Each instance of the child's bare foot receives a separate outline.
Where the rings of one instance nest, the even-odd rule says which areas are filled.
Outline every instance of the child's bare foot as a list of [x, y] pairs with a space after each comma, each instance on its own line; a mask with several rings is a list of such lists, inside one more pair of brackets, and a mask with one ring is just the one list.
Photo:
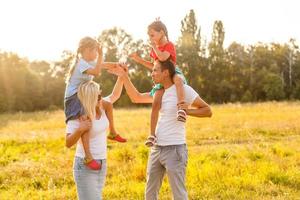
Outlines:
[[128, 142], [126, 141], [128, 140], [122, 137], [118, 134], [110, 133], [107, 137], [108, 139], [112, 140], [122, 143]]
[[101, 164], [99, 163], [95, 160], [91, 158], [87, 159], [89, 158], [85, 158], [85, 165], [91, 169], [94, 170], [100, 170], [101, 168]]
[[147, 139], [145, 143], [146, 146], [151, 147], [155, 145], [156, 141], [156, 136], [152, 135], [150, 135]]

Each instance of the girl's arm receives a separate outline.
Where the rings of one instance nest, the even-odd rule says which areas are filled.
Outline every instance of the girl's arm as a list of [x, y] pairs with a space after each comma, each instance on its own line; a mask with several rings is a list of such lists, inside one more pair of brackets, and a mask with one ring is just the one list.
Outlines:
[[155, 46], [157, 45], [152, 45], [154, 51], [157, 56], [159, 61], [165, 61], [169, 58], [171, 54], [167, 51], [161, 51]]
[[67, 133], [66, 138], [66, 147], [70, 148], [71, 147], [81, 138], [82, 134], [83, 134], [91, 128], [92, 124], [90, 120], [82, 120], [84, 121], [80, 121], [80, 124], [78, 129], [76, 129], [74, 133]]
[[103, 63], [102, 64], [103, 59], [103, 55], [102, 48], [100, 47], [98, 47], [98, 57], [96, 65], [94, 68], [90, 68], [86, 70], [86, 73], [90, 75], [97, 76], [101, 74], [101, 71]]
[[129, 56], [129, 57], [135, 61], [136, 62], [143, 65], [149, 69], [152, 70], [153, 66], [153, 63], [149, 61], [147, 61], [138, 56], [137, 53], [134, 53]]

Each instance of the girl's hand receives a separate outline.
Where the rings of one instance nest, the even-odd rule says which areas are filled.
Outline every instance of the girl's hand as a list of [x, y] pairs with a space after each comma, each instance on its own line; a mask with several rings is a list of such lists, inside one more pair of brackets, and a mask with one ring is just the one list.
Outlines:
[[150, 38], [149, 43], [149, 44], [152, 48], [156, 48], [156, 44], [154, 40]]
[[99, 57], [103, 57], [103, 51], [102, 46], [98, 45], [97, 49], [98, 51], [98, 55]]

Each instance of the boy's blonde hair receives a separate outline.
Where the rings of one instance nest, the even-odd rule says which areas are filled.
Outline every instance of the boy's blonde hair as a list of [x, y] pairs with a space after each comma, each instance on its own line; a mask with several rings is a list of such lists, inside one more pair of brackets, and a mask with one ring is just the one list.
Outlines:
[[98, 44], [98, 41], [96, 39], [86, 36], [80, 40], [78, 48], [76, 53], [75, 62], [71, 65], [68, 73], [66, 77], [66, 83], [68, 83], [72, 75], [79, 58], [79, 54], [82, 54], [85, 49], [92, 49], [97, 48]]
[[87, 82], [81, 83], [78, 89], [78, 91], [77, 95], [84, 109], [85, 113], [91, 120], [95, 119], [96, 115], [96, 108], [98, 101], [98, 96], [101, 91], [100, 90], [100, 85], [93, 81], [89, 81]]

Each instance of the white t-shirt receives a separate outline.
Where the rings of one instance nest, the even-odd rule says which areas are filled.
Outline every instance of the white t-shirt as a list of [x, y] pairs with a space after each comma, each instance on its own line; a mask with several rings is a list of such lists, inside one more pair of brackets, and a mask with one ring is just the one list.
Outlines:
[[[185, 123], [177, 120], [177, 101], [178, 103], [176, 88], [174, 84], [172, 86], [166, 89], [164, 93], [162, 98], [162, 102], [160, 111], [160, 115], [156, 129], [157, 143], [160, 146], [174, 145], [185, 144], [186, 142], [186, 136]], [[187, 85], [184, 85], [185, 95], [185, 100], [188, 104], [192, 104], [199, 95], [194, 89]]]
[[[107, 157], [107, 142], [106, 131], [109, 125], [109, 122], [106, 115], [104, 110], [102, 108], [101, 111], [101, 117], [100, 119], [96, 119], [92, 121], [92, 127], [90, 131], [90, 137], [89, 141], [90, 147], [90, 151], [94, 159], [106, 159]], [[73, 134], [79, 126], [79, 120], [69, 120], [67, 123], [66, 130], [67, 135], [69, 133]], [[76, 156], [81, 158], [85, 158], [85, 154], [81, 139], [77, 142], [75, 157]]]

